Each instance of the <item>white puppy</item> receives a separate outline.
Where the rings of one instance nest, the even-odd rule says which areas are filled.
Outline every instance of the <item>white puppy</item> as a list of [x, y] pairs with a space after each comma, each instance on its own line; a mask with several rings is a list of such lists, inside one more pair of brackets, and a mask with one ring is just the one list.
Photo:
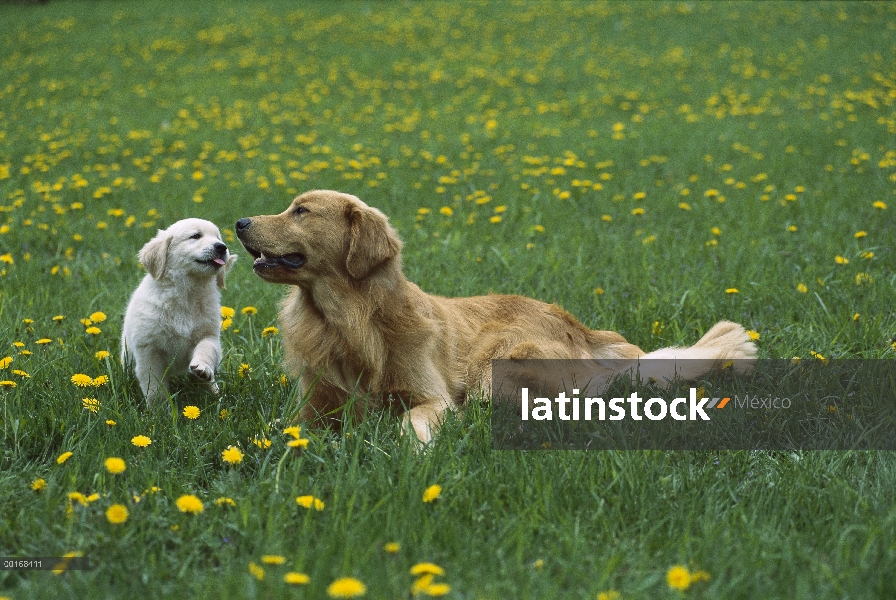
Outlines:
[[165, 385], [170, 376], [190, 372], [208, 382], [211, 390], [217, 392], [214, 376], [221, 359], [220, 332], [220, 288], [224, 288], [224, 277], [238, 257], [229, 253], [215, 224], [201, 219], [192, 218], [179, 221], [157, 235], [140, 250], [138, 258], [148, 272], [132, 296], [125, 314], [122, 339], [122, 361], [126, 366], [133, 365], [142, 392], [149, 403], [165, 394]]

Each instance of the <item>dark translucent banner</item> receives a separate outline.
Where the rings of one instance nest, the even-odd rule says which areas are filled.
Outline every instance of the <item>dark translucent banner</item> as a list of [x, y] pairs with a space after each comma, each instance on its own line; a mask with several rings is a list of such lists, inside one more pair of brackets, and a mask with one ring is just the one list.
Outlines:
[[782, 360], [762, 359], [746, 361], [666, 360], [497, 360], [492, 362], [493, 448], [531, 450], [544, 449], [597, 450], [654, 449], [677, 450], [812, 450], [835, 449], [896, 450], [896, 361], [867, 359], [835, 360]]

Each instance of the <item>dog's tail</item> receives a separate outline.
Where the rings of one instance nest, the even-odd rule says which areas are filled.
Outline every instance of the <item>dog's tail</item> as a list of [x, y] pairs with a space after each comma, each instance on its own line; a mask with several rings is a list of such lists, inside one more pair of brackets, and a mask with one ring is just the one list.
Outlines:
[[[757, 353], [756, 347], [750, 337], [741, 325], [728, 321], [721, 321], [715, 325], [695, 344], [689, 347], [667, 347], [643, 355], [638, 359], [642, 373], [659, 380], [676, 376], [686, 380], [698, 378], [717, 366], [729, 361], [734, 361], [735, 370], [742, 372], [750, 369]], [[671, 368], [672, 372], [666, 373]]]

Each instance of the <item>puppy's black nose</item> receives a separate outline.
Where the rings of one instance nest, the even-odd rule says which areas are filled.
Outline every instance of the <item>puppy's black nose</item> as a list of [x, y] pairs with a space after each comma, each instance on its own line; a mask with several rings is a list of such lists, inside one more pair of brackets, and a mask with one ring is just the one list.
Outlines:
[[216, 242], [213, 247], [215, 251], [218, 255], [224, 255], [227, 251], [227, 247], [224, 243], [220, 242]]
[[251, 225], [251, 219], [247, 218], [242, 218], [237, 221], [235, 225], [237, 234], [241, 233]]

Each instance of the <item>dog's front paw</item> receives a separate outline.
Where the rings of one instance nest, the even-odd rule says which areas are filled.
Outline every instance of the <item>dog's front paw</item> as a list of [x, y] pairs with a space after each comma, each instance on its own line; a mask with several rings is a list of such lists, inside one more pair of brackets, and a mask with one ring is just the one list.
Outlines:
[[202, 362], [197, 362], [190, 365], [190, 370], [194, 375], [203, 380], [210, 383], [214, 383], [214, 369], [209, 365]]

